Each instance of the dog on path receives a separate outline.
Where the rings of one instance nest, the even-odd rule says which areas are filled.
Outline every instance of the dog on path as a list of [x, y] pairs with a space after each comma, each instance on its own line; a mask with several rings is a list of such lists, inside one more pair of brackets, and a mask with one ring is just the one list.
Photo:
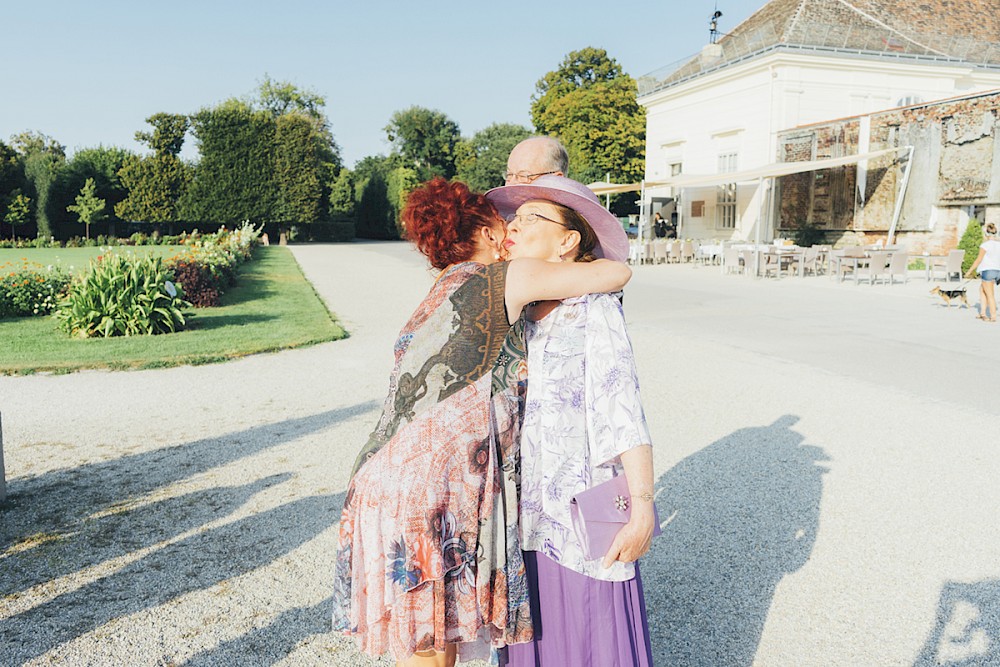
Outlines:
[[940, 296], [949, 308], [952, 304], [952, 300], [958, 299], [967, 309], [969, 306], [966, 296], [966, 290], [964, 287], [957, 289], [943, 289], [939, 286], [935, 286], [930, 292], [932, 295], [936, 294]]

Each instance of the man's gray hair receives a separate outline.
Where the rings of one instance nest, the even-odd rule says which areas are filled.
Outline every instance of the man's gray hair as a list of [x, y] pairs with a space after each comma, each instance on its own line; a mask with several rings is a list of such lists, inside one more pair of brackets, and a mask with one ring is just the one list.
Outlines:
[[568, 176], [569, 166], [569, 157], [566, 149], [556, 138], [540, 135], [536, 138], [545, 139], [545, 171], [559, 171]]

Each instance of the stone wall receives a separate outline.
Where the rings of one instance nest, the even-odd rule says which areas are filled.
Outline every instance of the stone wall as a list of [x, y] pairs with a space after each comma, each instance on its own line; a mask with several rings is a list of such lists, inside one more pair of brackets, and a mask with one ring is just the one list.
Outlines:
[[[870, 151], [903, 146], [914, 146], [910, 176], [897, 227], [897, 240], [908, 244], [913, 252], [942, 252], [955, 247], [967, 220], [963, 207], [984, 206], [987, 220], [1000, 219], [1000, 90], [988, 93], [888, 110], [870, 115]], [[803, 225], [815, 226], [832, 242], [839, 244], [868, 243], [887, 237], [902, 180], [905, 161], [888, 155], [868, 161], [863, 201], [858, 190], [858, 165], [785, 176], [779, 179], [778, 234], [790, 234]], [[857, 154], [861, 124], [859, 116], [782, 131], [778, 136], [778, 161], [799, 161]]]

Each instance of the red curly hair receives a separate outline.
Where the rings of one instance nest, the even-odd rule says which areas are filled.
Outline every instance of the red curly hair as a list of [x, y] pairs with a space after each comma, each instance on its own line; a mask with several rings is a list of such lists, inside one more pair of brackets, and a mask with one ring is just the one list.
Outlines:
[[434, 268], [443, 269], [451, 264], [470, 260], [476, 249], [476, 235], [481, 227], [492, 227], [498, 223], [499, 217], [495, 207], [482, 195], [471, 192], [467, 186], [460, 182], [449, 182], [437, 176], [410, 194], [402, 214], [407, 236], [429, 260]]

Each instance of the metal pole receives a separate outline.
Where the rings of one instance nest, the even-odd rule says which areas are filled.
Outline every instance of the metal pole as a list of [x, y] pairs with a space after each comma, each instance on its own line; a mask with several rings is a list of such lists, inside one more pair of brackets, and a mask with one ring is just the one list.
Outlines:
[[675, 210], [677, 213], [677, 226], [676, 231], [678, 241], [683, 238], [684, 221], [683, 212], [683, 204], [681, 200], [681, 191], [679, 187], [677, 192], [674, 196]]
[[641, 181], [640, 196], [640, 212], [638, 224], [638, 232], [637, 237], [641, 252], [643, 240], [643, 232], [645, 224], [646, 211], [645, 202], [645, 180]]
[[895, 204], [894, 212], [887, 240], [887, 245], [892, 245], [894, 242], [894, 238], [898, 221], [901, 211], [902, 204], [907, 188], [910, 171], [912, 164], [912, 158], [914, 147], [910, 145], [907, 155], [907, 163], [904, 169], [903, 180]]
[[759, 247], [761, 240], [761, 229], [763, 222], [762, 218], [763, 212], [763, 201], [764, 197], [763, 178], [761, 175], [758, 180], [758, 215], [756, 227], [754, 250], [754, 276], [759, 277]]

